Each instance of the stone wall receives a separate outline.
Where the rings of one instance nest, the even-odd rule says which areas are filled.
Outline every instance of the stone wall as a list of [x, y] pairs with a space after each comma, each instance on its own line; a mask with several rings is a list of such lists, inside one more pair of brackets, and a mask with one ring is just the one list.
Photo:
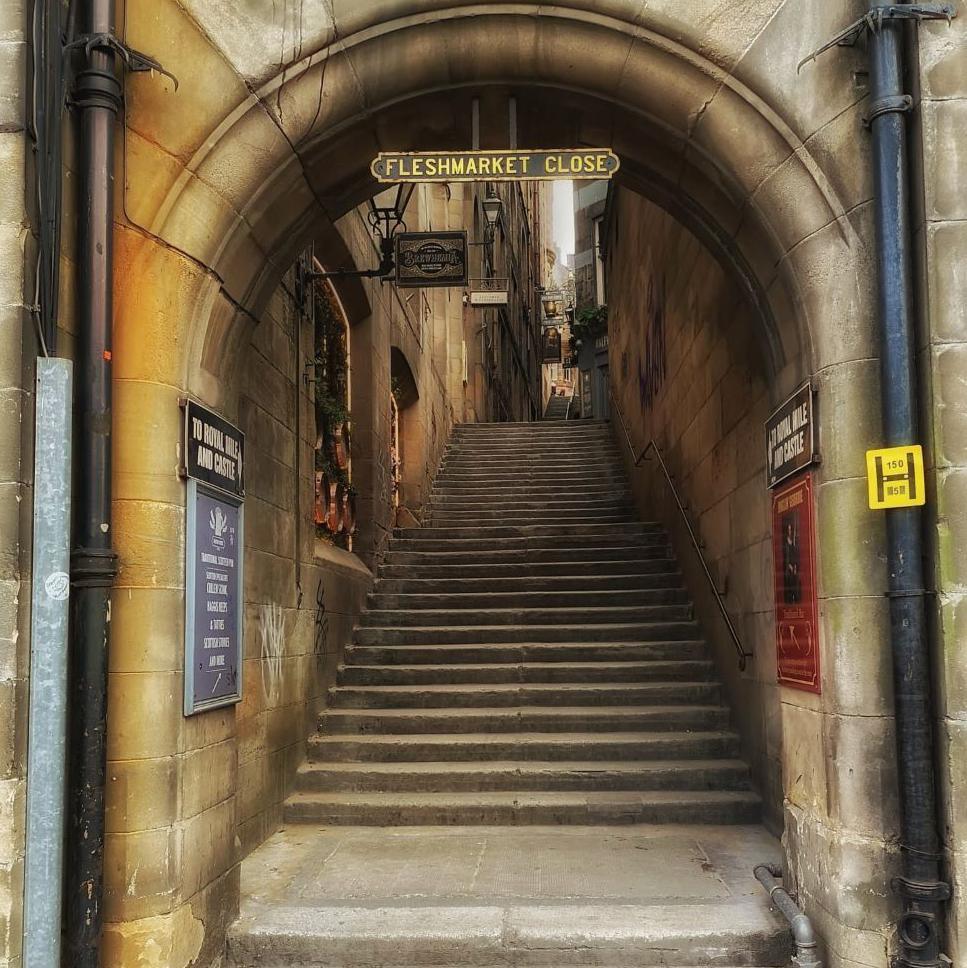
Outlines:
[[607, 264], [610, 281], [609, 335], [611, 383], [637, 454], [655, 439], [689, 509], [690, 516], [743, 644], [756, 655], [745, 675], [738, 673], [736, 652], [671, 494], [652, 456], [632, 472], [635, 494], [644, 519], [660, 519], [668, 528], [702, 624], [709, 635], [756, 785], [765, 800], [765, 817], [772, 830], [781, 831], [783, 790], [780, 757], [781, 738], [773, 624], [769, 496], [766, 486], [762, 424], [770, 411], [768, 390], [748, 302], [700, 242], [662, 210], [631, 192], [618, 190], [610, 217]]
[[967, 636], [967, 451], [967, 166], [963, 162], [967, 133], [967, 20], [961, 7], [960, 16], [951, 23], [924, 24], [911, 76], [919, 79], [913, 129], [916, 136], [911, 154], [922, 179], [915, 196], [919, 294], [918, 356], [923, 380], [924, 423], [921, 436], [932, 472], [927, 514], [929, 545], [934, 566], [927, 585], [939, 594], [929, 602], [934, 631], [937, 704], [938, 769], [942, 788], [942, 827], [953, 889], [947, 954], [957, 963], [963, 959], [967, 938], [967, 856], [963, 833], [967, 795], [967, 685], [964, 678], [963, 646]]
[[19, 2], [0, 4], [0, 239], [0, 967], [21, 965], [21, 899], [23, 880], [27, 674], [29, 659], [29, 564], [31, 452], [33, 360], [36, 350], [24, 293], [29, 291], [27, 264], [35, 247], [26, 202], [28, 145], [25, 130], [25, 78], [26, 70], [25, 11]]
[[[293, 278], [291, 272], [272, 298], [246, 352], [239, 415], [247, 446], [245, 525], [245, 659], [242, 702], [237, 715], [237, 779], [229, 768], [225, 790], [238, 786], [236, 822], [243, 855], [276, 830], [282, 820], [282, 802], [292, 788], [295, 772], [305, 756], [305, 743], [315, 721], [373, 579], [358, 557], [316, 537], [312, 514], [316, 431], [311, 386], [300, 379], [306, 361], [312, 357], [313, 336], [310, 321], [297, 310], [292, 294]], [[301, 407], [298, 442], [296, 438], [295, 406]], [[299, 353], [295, 345], [296, 326], [301, 326]]]

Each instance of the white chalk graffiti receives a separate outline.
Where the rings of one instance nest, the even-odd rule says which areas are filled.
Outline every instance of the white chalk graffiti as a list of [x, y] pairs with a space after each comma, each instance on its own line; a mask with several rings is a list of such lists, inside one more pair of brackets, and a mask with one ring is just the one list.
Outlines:
[[285, 619], [281, 606], [274, 604], [260, 606], [260, 628], [263, 694], [267, 703], [273, 703], [277, 700], [282, 677], [282, 663], [285, 645]]

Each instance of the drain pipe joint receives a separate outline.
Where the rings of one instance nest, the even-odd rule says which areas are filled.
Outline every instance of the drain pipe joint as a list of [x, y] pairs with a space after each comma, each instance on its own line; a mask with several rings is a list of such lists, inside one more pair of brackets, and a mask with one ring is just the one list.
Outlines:
[[782, 873], [776, 866], [763, 864], [755, 867], [753, 871], [755, 877], [768, 893], [773, 904], [783, 915], [789, 923], [796, 949], [796, 954], [793, 960], [797, 968], [823, 968], [823, 963], [819, 955], [819, 940], [810, 918], [801, 911], [781, 882]]

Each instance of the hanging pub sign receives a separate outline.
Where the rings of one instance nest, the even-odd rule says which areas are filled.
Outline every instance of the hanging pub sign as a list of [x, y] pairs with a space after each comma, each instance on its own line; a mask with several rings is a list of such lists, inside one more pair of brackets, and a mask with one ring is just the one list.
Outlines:
[[773, 550], [776, 614], [777, 676], [779, 684], [818, 694], [821, 692], [813, 493], [811, 474], [806, 474], [773, 494]]
[[814, 411], [815, 396], [810, 383], [806, 383], [772, 413], [766, 423], [768, 487], [772, 488], [794, 474], [819, 461], [816, 445]]
[[505, 278], [490, 277], [490, 278], [469, 279], [469, 302], [471, 306], [481, 307], [496, 306], [507, 306], [509, 302], [509, 280]]
[[379, 183], [509, 181], [548, 180], [595, 180], [612, 178], [620, 168], [619, 157], [610, 149], [589, 148], [584, 149], [526, 150], [477, 150], [452, 152], [440, 151], [407, 153], [401, 152], [381, 152], [371, 164], [371, 172]]
[[561, 332], [556, 328], [552, 327], [544, 330], [543, 335], [543, 345], [542, 362], [546, 364], [562, 363], [562, 347]]
[[440, 287], [465, 286], [468, 279], [468, 239], [466, 231], [449, 232], [399, 233], [395, 237], [396, 284], [401, 287]]
[[185, 473], [187, 478], [185, 598], [185, 679], [184, 712], [187, 716], [241, 701], [242, 694], [243, 627], [244, 481], [243, 472], [244, 436], [241, 431], [218, 415], [190, 401], [185, 405]]

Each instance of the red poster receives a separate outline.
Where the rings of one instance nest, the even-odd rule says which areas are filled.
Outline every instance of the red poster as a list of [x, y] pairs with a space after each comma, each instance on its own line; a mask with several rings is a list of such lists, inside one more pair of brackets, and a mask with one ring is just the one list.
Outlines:
[[806, 474], [773, 494], [773, 543], [775, 586], [778, 683], [818, 694], [821, 692], [813, 494], [811, 476]]

